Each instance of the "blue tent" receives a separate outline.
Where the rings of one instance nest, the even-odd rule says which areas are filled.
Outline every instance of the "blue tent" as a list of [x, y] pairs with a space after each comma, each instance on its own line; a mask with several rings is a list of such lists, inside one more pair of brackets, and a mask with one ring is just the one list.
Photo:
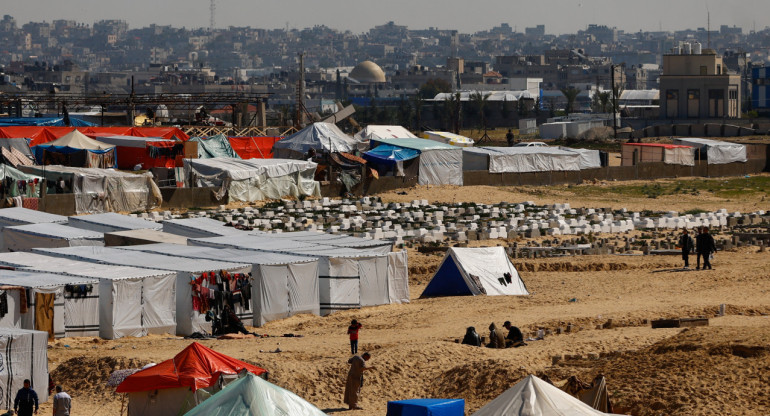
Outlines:
[[393, 163], [401, 161], [414, 159], [420, 155], [420, 151], [416, 149], [407, 148], [386, 144], [382, 144], [371, 150], [364, 153], [364, 158], [375, 163]]
[[393, 401], [388, 402], [386, 416], [464, 416], [465, 412], [465, 403], [464, 399], [409, 399], [411, 400]]
[[[50, 126], [65, 126], [64, 118], [60, 117], [25, 117], [21, 118], [0, 118], [0, 127], [11, 126], [39, 126], [43, 127]], [[88, 122], [87, 121], [70, 116], [70, 126], [75, 127], [85, 127], [96, 126], [96, 124]]]

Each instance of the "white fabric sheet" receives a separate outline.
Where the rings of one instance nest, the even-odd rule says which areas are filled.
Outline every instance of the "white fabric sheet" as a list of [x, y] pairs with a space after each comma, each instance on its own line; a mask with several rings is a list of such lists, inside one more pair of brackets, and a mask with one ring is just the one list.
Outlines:
[[389, 303], [409, 303], [410, 299], [408, 272], [408, 255], [406, 250], [401, 251], [388, 254], [388, 289]]
[[[450, 248], [447, 253], [463, 272], [467, 281], [471, 274], [479, 278], [488, 296], [501, 295], [525, 295], [529, 294], [517, 271], [509, 259], [504, 248], [499, 246], [486, 248]], [[502, 285], [499, 280], [506, 272], [511, 274], [513, 283]]]
[[3, 242], [4, 246], [2, 251], [27, 251], [37, 247], [63, 247], [86, 246], [104, 246], [103, 234], [98, 232], [79, 229], [61, 224], [52, 223], [50, 224], [31, 224], [19, 226], [8, 227], [2, 228]]
[[459, 148], [457, 149], [427, 150], [422, 151], [419, 157], [419, 164], [418, 183], [421, 185], [463, 185], [463, 160], [462, 153], [463, 149]]
[[47, 346], [48, 336], [46, 332], [6, 328], [1, 328], [0, 333], [0, 359], [0, 408], [7, 409], [13, 409], [16, 392], [23, 387], [23, 380], [30, 379], [32, 389], [36, 391], [40, 404], [45, 403], [48, 399], [48, 367]]
[[705, 150], [707, 154], [707, 160], [709, 164], [724, 164], [738, 162], [747, 162], [746, 145], [709, 139], [697, 138], [677, 138], [672, 141], [675, 144], [691, 146], [697, 149]]
[[574, 152], [579, 154], [578, 164], [581, 170], [586, 169], [601, 168], [600, 151], [598, 150], [576, 148], [572, 148], [560, 146], [559, 149], [561, 150]]
[[104, 233], [132, 230], [143, 229], [162, 230], [162, 225], [156, 222], [111, 212], [105, 213], [68, 217], [68, 225], [72, 227]]
[[224, 223], [210, 218], [202, 217], [197, 218], [178, 219], [166, 220], [162, 222], [162, 231], [168, 233], [190, 238], [200, 238], [224, 236], [237, 235], [244, 235], [248, 233], [233, 227], [226, 227]]
[[560, 150], [556, 148], [546, 147], [477, 147], [463, 149], [463, 151], [477, 156], [485, 154], [489, 157], [489, 173], [515, 173], [561, 171], [580, 171], [580, 155], [576, 152]]

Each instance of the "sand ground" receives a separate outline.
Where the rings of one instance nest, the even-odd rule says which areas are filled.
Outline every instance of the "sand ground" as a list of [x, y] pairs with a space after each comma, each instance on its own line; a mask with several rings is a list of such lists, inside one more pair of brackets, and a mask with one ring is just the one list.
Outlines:
[[[442, 257], [409, 250], [411, 302], [339, 312], [326, 317], [302, 315], [273, 322], [255, 330], [271, 337], [245, 340], [205, 340], [202, 344], [270, 370], [270, 381], [295, 392], [329, 413], [357, 415], [385, 415], [387, 401], [421, 397], [465, 397], [469, 415], [529, 373], [547, 374], [559, 385], [572, 374], [590, 381], [599, 371], [607, 376], [609, 390], [617, 410], [636, 415], [699, 415], [714, 414], [759, 415], [770, 413], [770, 253], [747, 247], [717, 254], [712, 271], [680, 271], [681, 260], [674, 256], [585, 256], [516, 261], [531, 295], [518, 297], [458, 297], [418, 299]], [[104, 384], [111, 371], [169, 359], [192, 341], [170, 336], [150, 336], [142, 338], [107, 341], [89, 338], [67, 338], [50, 343], [48, 364], [56, 382], [64, 384], [74, 397], [75, 415], [119, 415], [122, 399]], [[465, 201], [488, 202], [534, 200], [539, 203], [570, 202], [573, 207], [622, 206], [637, 210], [649, 201], [561, 200], [558, 192], [535, 196], [517, 190], [488, 187], [464, 187], [461, 194], [454, 188], [408, 189], [407, 195], [385, 194], [383, 200], [414, 200], [449, 201], [462, 197]], [[528, 334], [540, 327], [553, 331], [573, 325], [571, 333], [549, 335], [522, 348], [499, 350], [470, 347], [456, 342], [470, 325], [486, 336], [489, 322], [500, 324], [509, 319]], [[352, 318], [362, 322], [360, 351], [372, 351], [375, 370], [366, 375], [361, 411], [346, 411], [342, 400], [349, 348], [345, 329]], [[656, 318], [710, 316], [710, 326], [687, 329], [650, 329], [649, 320]], [[655, 209], [680, 209], [698, 201], [655, 200]], [[750, 212], [758, 201], [748, 200], [724, 208]], [[725, 317], [716, 317], [720, 303], [727, 304]], [[707, 206], [717, 210], [724, 201], [709, 201]], [[596, 329], [612, 318], [612, 329]], [[555, 365], [551, 360], [557, 355], [567, 356]], [[43, 414], [50, 411], [50, 401], [42, 406]], [[502, 241], [477, 242], [494, 246]], [[290, 333], [301, 337], [281, 337]]]

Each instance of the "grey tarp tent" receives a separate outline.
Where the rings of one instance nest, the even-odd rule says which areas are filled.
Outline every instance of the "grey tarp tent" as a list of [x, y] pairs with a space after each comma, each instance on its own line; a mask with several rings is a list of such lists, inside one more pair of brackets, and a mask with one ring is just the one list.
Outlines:
[[114, 213], [102, 213], [98, 214], [75, 216], [68, 217], [68, 225], [72, 227], [104, 233], [132, 230], [142, 230], [147, 229], [158, 230], [162, 230], [162, 225], [156, 222], [135, 217]]
[[44, 177], [49, 181], [56, 182], [60, 177], [72, 183], [72, 191], [75, 195], [75, 210], [77, 214], [109, 212], [124, 212], [143, 211], [158, 207], [162, 202], [162, 196], [149, 171], [141, 174], [128, 173], [111, 169], [77, 168], [54, 165], [44, 167], [30, 166], [23, 166], [19, 168], [24, 172]]
[[28, 251], [33, 248], [42, 247], [64, 247], [87, 246], [104, 246], [103, 233], [76, 228], [61, 224], [52, 223], [50, 224], [31, 224], [18, 226], [6, 227], [2, 229], [3, 239], [3, 251]]
[[321, 232], [305, 231], [297, 231], [295, 232], [265, 233], [253, 232], [250, 234], [263, 235], [273, 238], [284, 238], [300, 242], [313, 243], [343, 248], [351, 248], [365, 250], [369, 252], [388, 253], [392, 251], [393, 245], [393, 241], [368, 239], [363, 238], [337, 234], [330, 234]]
[[370, 161], [377, 163], [377, 147], [383, 145], [399, 148], [411, 149], [419, 152], [418, 167], [418, 184], [423, 185], [463, 185], [463, 148], [456, 147], [451, 145], [427, 139], [411, 138], [400, 138], [398, 139], [372, 139], [370, 144], [372, 151], [365, 153], [373, 157], [365, 157]]
[[198, 159], [222, 158], [241, 159], [241, 158], [232, 147], [227, 137], [223, 133], [208, 137], [192, 137], [189, 141], [198, 143]]
[[562, 150], [551, 147], [474, 147], [472, 148], [463, 148], [463, 165], [465, 170], [487, 170], [491, 173], [516, 173], [562, 171], [580, 171], [580, 155], [575, 152]]
[[0, 265], [21, 270], [51, 273], [99, 279], [99, 336], [106, 339], [115, 339], [128, 336], [138, 337], [150, 334], [173, 334], [176, 326], [174, 296], [176, 280], [176, 274], [168, 271], [100, 264], [44, 255], [36, 253], [18, 252], [0, 254]]
[[323, 153], [352, 152], [357, 148], [358, 141], [344, 133], [334, 124], [330, 123], [316, 122], [306, 127], [300, 131], [277, 142], [273, 146], [273, 154], [275, 158], [299, 159], [303, 159], [306, 153], [312, 148], [318, 153]]
[[747, 153], [746, 146], [741, 144], [715, 140], [711, 139], [695, 138], [674, 138], [673, 143], [677, 145], [681, 145], [690, 146], [699, 151], [706, 154], [708, 164], [724, 164], [738, 162], [747, 162]]
[[219, 187], [215, 195], [219, 200], [227, 193], [231, 200], [250, 202], [268, 199], [279, 199], [289, 197], [299, 198], [311, 196], [320, 197], [320, 184], [314, 179], [317, 164], [312, 162], [289, 159], [234, 159], [214, 158], [212, 159], [184, 159], [184, 172], [187, 184], [192, 187]]
[[[77, 260], [111, 265], [173, 271], [176, 276], [175, 304], [176, 318], [176, 334], [187, 336], [197, 332], [206, 332], [211, 333], [211, 323], [205, 320], [205, 314], [194, 308], [192, 281], [205, 273], [217, 273], [222, 270], [231, 273], [247, 273], [251, 270], [248, 264], [241, 262], [237, 263], [202, 259], [185, 258], [105, 247], [93, 247], [89, 249], [39, 249], [35, 252], [47, 255], [69, 258]], [[235, 303], [233, 311], [242, 321], [244, 325], [252, 325], [252, 318], [251, 305], [246, 306], [243, 301]]]
[[318, 260], [314, 258], [287, 254], [235, 249], [220, 249], [198, 246], [185, 246], [174, 244], [150, 244], [124, 247], [122, 249], [197, 259], [203, 259], [250, 263], [253, 280], [252, 289], [253, 321], [255, 326], [261, 326], [270, 321], [287, 317], [302, 313], [320, 315], [318, 272]]
[[30, 387], [36, 391], [40, 403], [45, 403], [48, 398], [48, 384], [49, 380], [47, 348], [48, 348], [48, 336], [47, 332], [7, 328], [1, 328], [0, 333], [0, 359], [0, 408], [7, 409], [13, 409], [15, 396], [19, 389], [23, 388], [23, 381], [28, 378], [31, 383]]
[[99, 311], [98, 280], [90, 278], [24, 271], [0, 270], [0, 285], [19, 286], [27, 288], [30, 298], [26, 300], [29, 306], [27, 313], [21, 315], [20, 327], [23, 329], [43, 331], [49, 333], [49, 337], [99, 336]]
[[162, 231], [168, 233], [190, 238], [197, 238], [214, 237], [230, 235], [243, 235], [248, 233], [227, 225], [224, 222], [205, 217], [193, 217], [195, 218], [176, 219], [166, 220], [162, 222], [163, 227]]

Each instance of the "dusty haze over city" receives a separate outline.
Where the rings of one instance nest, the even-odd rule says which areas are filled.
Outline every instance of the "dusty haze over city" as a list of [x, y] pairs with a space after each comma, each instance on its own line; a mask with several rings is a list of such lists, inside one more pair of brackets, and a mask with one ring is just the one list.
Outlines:
[[[770, 15], [770, 2], [763, 0], [714, 1], [694, 0], [649, 0], [645, 1], [613, 0], [544, 0], [529, 2], [516, 2], [500, 0], [486, 0], [471, 2], [459, 0], [445, 0], [440, 2], [399, 0], [382, 1], [360, 0], [355, 2], [340, 0], [315, 1], [299, 0], [267, 1], [243, 0], [217, 0], [214, 19], [217, 27], [248, 26], [263, 28], [301, 28], [320, 25], [360, 32], [389, 21], [415, 29], [433, 27], [458, 30], [467, 33], [485, 30], [504, 22], [519, 30], [539, 24], [545, 24], [547, 33], [558, 34], [574, 32], [591, 24], [601, 24], [631, 32], [640, 31], [696, 29], [707, 25], [707, 8], [710, 13], [712, 30], [722, 25], [741, 26], [747, 31], [764, 28], [768, 21], [756, 17]], [[210, 12], [210, 0], [137, 0], [129, 2], [111, 0], [100, 2], [89, 0], [69, 0], [65, 2], [49, 0], [35, 0], [11, 4], [6, 0], [3, 12], [11, 14], [21, 22], [61, 19], [70, 19], [85, 23], [106, 19], [127, 20], [132, 27], [141, 27], [153, 24], [192, 28], [209, 26]]]

